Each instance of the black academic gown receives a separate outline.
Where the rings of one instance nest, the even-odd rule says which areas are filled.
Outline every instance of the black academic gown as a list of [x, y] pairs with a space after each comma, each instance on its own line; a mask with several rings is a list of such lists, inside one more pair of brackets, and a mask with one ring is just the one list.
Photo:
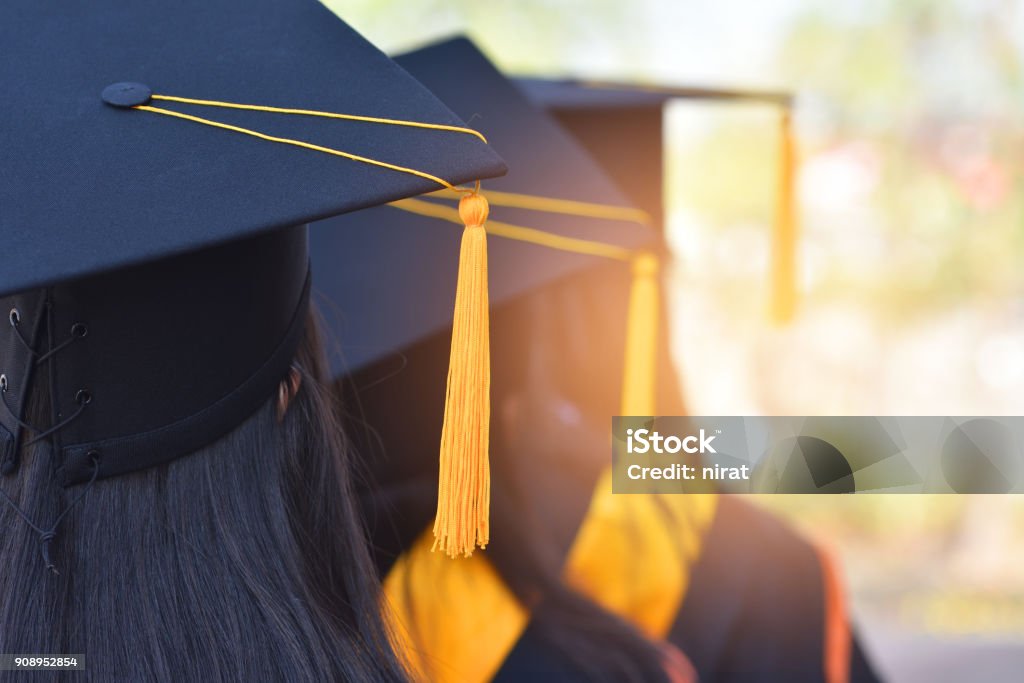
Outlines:
[[[814, 682], [823, 681], [826, 622], [825, 587], [822, 566], [817, 550], [774, 517], [734, 496], [721, 496], [715, 518], [709, 530], [703, 552], [694, 567], [688, 591], [668, 639], [687, 653], [703, 682], [737, 683]], [[856, 638], [852, 637], [849, 682], [870, 683], [877, 680]]]

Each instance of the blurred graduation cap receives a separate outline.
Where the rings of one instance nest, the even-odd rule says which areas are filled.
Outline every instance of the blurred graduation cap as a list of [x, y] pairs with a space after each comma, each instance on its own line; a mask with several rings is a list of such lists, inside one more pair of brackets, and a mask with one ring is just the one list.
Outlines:
[[[529, 226], [555, 236], [609, 245], [631, 251], [656, 244], [658, 235], [643, 212], [637, 210], [580, 145], [549, 116], [523, 96], [467, 38], [455, 38], [394, 59], [481, 133], [509, 164], [509, 174], [487, 182], [482, 190], [492, 205], [488, 233], [495, 235], [495, 222]], [[451, 296], [456, 284], [455, 267], [460, 231], [446, 224], [443, 197], [432, 197], [435, 217], [415, 211], [431, 211], [429, 206], [405, 203], [323, 221], [332, 228], [314, 235], [313, 261], [317, 267], [316, 284], [344, 316], [335, 320], [343, 354], [334, 358], [335, 375], [356, 371], [451, 325]], [[600, 256], [538, 245], [533, 242], [500, 236], [489, 243], [490, 302], [495, 306], [576, 271], [603, 262]], [[351, 290], [354, 283], [379, 276], [379, 258], [389, 255], [389, 286], [376, 291], [371, 299]], [[435, 296], [411, 296], [428, 285], [439, 293]], [[611, 210], [612, 218], [596, 218], [588, 213]], [[459, 79], [448, 76], [453, 65], [458, 65]], [[345, 254], [345, 267], [336, 266], [340, 254]]]
[[[0, 291], [10, 321], [0, 346], [0, 453], [6, 475], [16, 470], [19, 445], [47, 438], [55, 444], [56, 478], [63, 486], [119, 475], [170, 461], [207, 445], [232, 430], [268, 399], [287, 372], [303, 330], [309, 284], [306, 222], [504, 173], [503, 161], [431, 93], [316, 1], [206, 0], [73, 3], [57, 8], [46, 3], [7, 0], [0, 4], [0, 39], [7, 57], [0, 66], [0, 80], [9, 94], [0, 105], [0, 206], [4, 239]], [[48, 380], [53, 391], [51, 424], [30, 426], [26, 412], [32, 388]], [[384, 251], [372, 272], [346, 282], [368, 297], [398, 264]]]
[[[513, 83], [500, 74], [468, 39], [458, 38], [396, 58], [397, 62], [438, 95], [453, 110], [482, 132], [509, 163], [509, 175], [487, 182], [483, 192], [490, 202], [488, 270], [491, 306], [499, 306], [574, 273], [613, 261], [634, 272], [630, 319], [621, 322], [628, 329], [623, 407], [624, 414], [653, 414], [654, 348], [658, 311], [658, 234], [645, 214], [632, 206], [583, 148], [546, 113], [529, 101]], [[312, 248], [316, 289], [325, 296], [328, 325], [343, 351], [333, 364], [336, 376], [393, 366], [406, 349], [434, 335], [446, 333], [452, 324], [451, 294], [456, 291], [455, 254], [459, 237], [454, 210], [445, 196], [434, 196], [326, 220], [327, 228], [314, 232]], [[380, 263], [387, 258], [387, 282], [368, 295], [357, 287], [359, 282], [380, 281]], [[448, 472], [441, 457], [441, 499], [447, 482], [456, 480], [460, 472]], [[409, 431], [410, 416], [402, 416], [405, 426], [395, 431]], [[458, 80], [449, 77], [457, 64]]]
[[796, 156], [791, 120], [796, 98], [790, 92], [688, 87], [668, 87], [614, 82], [521, 78], [516, 81], [532, 100], [548, 109], [592, 154], [636, 205], [650, 213], [657, 225], [663, 225], [663, 112], [668, 102], [679, 100], [760, 105], [778, 108], [780, 119], [778, 191], [774, 231], [771, 284], [771, 318], [777, 322], [785, 322], [792, 318], [796, 303], [796, 253], [797, 219], [794, 203]]

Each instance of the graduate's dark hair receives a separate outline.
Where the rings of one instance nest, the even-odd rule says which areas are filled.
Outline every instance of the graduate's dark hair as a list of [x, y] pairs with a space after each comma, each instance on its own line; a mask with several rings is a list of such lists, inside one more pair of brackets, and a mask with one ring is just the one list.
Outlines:
[[[508, 587], [531, 611], [530, 629], [535, 636], [591, 681], [663, 681], [664, 652], [629, 623], [568, 588], [562, 579], [565, 558], [599, 475], [610, 459], [610, 412], [618, 407], [630, 275], [625, 269], [599, 268], [551, 285], [492, 311], [492, 418], [491, 455], [492, 479], [491, 541], [486, 553]], [[436, 504], [437, 440], [440, 413], [425, 397], [444, 385], [449, 339], [439, 334], [345, 381], [343, 387], [354, 424], [365, 418], [367, 428], [350, 430], [373, 454], [379, 488], [364, 494], [381, 571], [427, 527]], [[539, 375], [551, 391], [524, 398], [519, 423], [530, 430], [510, 429], [502, 414], [509, 402]], [[675, 378], [666, 378], [658, 394], [668, 414], [684, 414]], [[570, 412], [569, 421], [582, 421], [571, 430], [573, 439], [560, 438], [560, 412]], [[664, 368], [669, 367], [666, 337], [663, 333], [659, 351]]]
[[[155, 468], [96, 482], [65, 518], [51, 548], [59, 575], [45, 569], [38, 538], [9, 505], [0, 504], [0, 653], [75, 653], [84, 655], [87, 679], [101, 681], [398, 681], [404, 676], [392, 653], [379, 612], [379, 588], [352, 492], [351, 453], [336, 416], [313, 315], [293, 365], [302, 380], [284, 415], [278, 415], [276, 396], [227, 436], [196, 453]], [[25, 452], [19, 472], [0, 483], [32, 520], [51, 521], [82, 488], [62, 490], [53, 482], [51, 448], [42, 441]], [[34, 413], [47, 415], [43, 396], [38, 394]], [[81, 672], [66, 672], [66, 680], [83, 680]]]

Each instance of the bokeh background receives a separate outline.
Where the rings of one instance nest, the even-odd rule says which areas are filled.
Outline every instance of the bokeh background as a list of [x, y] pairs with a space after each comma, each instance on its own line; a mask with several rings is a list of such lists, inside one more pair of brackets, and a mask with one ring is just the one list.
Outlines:
[[[753, 105], [674, 103], [669, 117], [666, 192], [671, 240], [679, 261], [671, 280], [674, 347], [693, 414], [1024, 415], [1024, 3], [1007, 0], [762, 0], [706, 2], [666, 0], [327, 0], [326, 4], [385, 50], [398, 53], [456, 33], [468, 33], [507, 74], [632, 80], [666, 84], [795, 90], [801, 166], [798, 184], [801, 218], [799, 315], [791, 325], [779, 329], [767, 323], [768, 269], [777, 166], [777, 114]], [[760, 499], [841, 557], [859, 630], [878, 668], [893, 681], [1020, 681], [1024, 667], [1024, 501], [1018, 496], [864, 496], [854, 498], [775, 496]]]

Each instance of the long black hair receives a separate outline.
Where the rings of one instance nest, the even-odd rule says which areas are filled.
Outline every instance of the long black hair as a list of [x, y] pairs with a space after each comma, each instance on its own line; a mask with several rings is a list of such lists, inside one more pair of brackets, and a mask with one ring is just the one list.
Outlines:
[[[548, 286], [492, 311], [492, 475], [491, 541], [486, 553], [508, 587], [531, 612], [531, 632], [593, 682], [663, 680], [664, 651], [627, 622], [567, 587], [562, 578], [566, 555], [586, 510], [598, 477], [610, 458], [610, 416], [618, 412], [629, 283], [629, 272], [614, 267], [596, 269]], [[345, 380], [339, 388], [346, 397], [351, 435], [372, 458], [376, 487], [363, 493], [373, 533], [378, 569], [383, 573], [429, 524], [435, 509], [440, 402], [427, 400], [444, 387], [450, 340], [443, 334], [428, 339]], [[667, 414], [684, 414], [676, 377], [667, 377], [659, 383], [659, 403]], [[667, 330], [661, 330], [659, 366], [669, 369]]]
[[[335, 415], [316, 324], [312, 314], [293, 366], [300, 382], [287, 410], [281, 414], [274, 398], [226, 437], [200, 451], [163, 466], [95, 483], [62, 523], [51, 550], [59, 575], [48, 571], [40, 557], [38, 538], [9, 505], [0, 504], [0, 653], [83, 653], [88, 678], [103, 681], [385, 681], [405, 678], [390, 648], [379, 610], [379, 586], [365, 545], [366, 541], [352, 493], [350, 451]], [[53, 482], [51, 451], [44, 441], [27, 449], [19, 473], [1, 485], [32, 520], [53, 520], [82, 487], [62, 492]], [[37, 396], [33, 412], [46, 416], [45, 396]], [[66, 680], [82, 680], [80, 672], [68, 672]]]

